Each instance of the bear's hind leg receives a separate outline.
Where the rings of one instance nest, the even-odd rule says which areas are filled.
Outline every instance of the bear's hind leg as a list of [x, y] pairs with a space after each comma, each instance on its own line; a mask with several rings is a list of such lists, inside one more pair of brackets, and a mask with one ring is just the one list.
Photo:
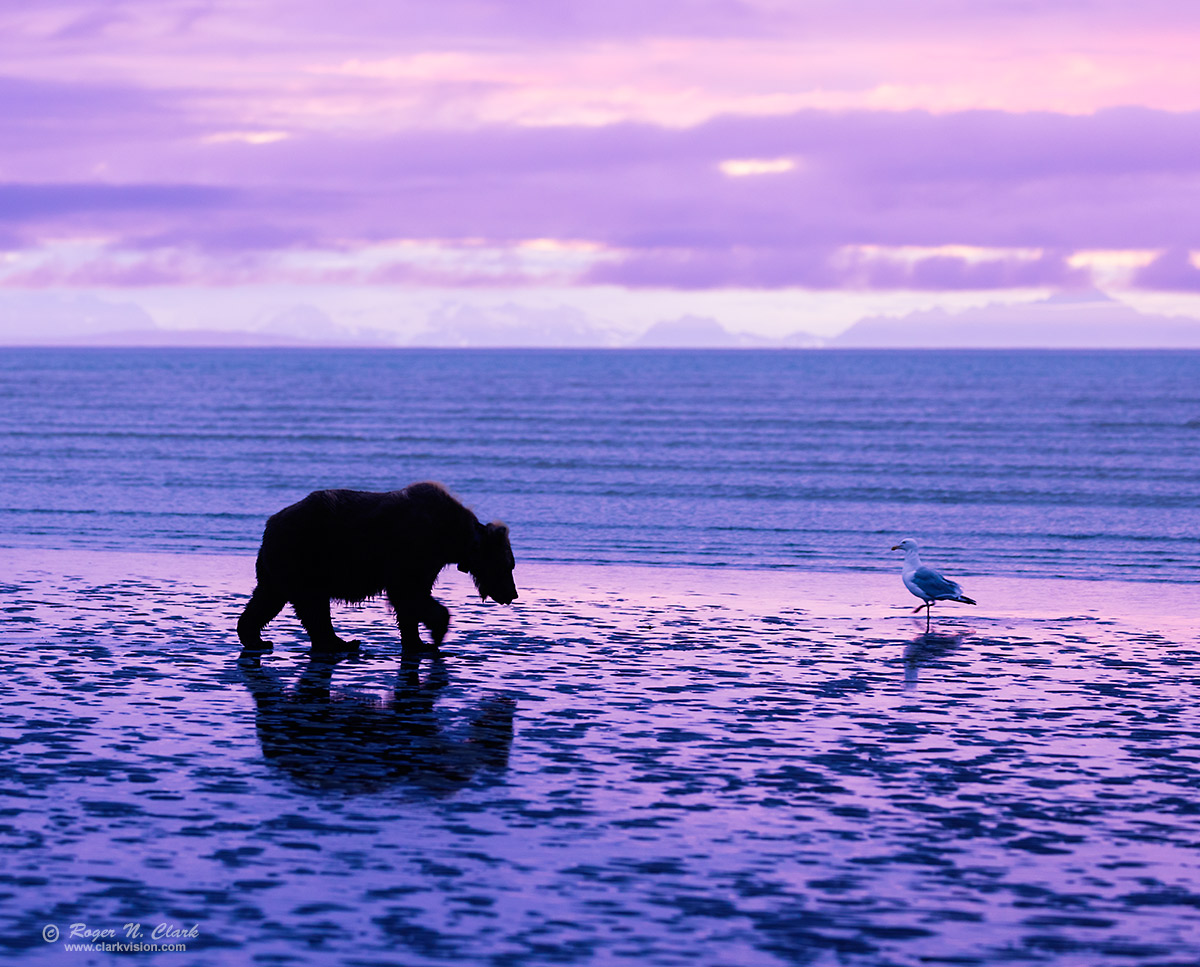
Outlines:
[[345, 641], [334, 632], [331, 621], [329, 598], [304, 597], [293, 601], [293, 608], [311, 640], [313, 652], [334, 652], [351, 650], [358, 644]]
[[244, 651], [269, 652], [273, 650], [272, 644], [262, 638], [261, 633], [264, 626], [276, 617], [286, 603], [286, 599], [259, 582], [237, 623], [237, 633]]

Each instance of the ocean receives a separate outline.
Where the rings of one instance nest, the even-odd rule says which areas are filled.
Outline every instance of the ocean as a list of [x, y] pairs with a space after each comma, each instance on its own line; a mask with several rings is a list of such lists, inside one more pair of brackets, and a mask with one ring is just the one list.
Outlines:
[[897, 569], [891, 546], [906, 536], [919, 540], [929, 559], [956, 573], [1181, 582], [1200, 577], [1200, 352], [966, 351], [704, 351], [4, 349], [0, 359], [0, 546], [196, 553], [253, 553], [268, 515], [321, 487], [391, 490], [425, 478], [443, 482], [483, 518], [507, 521], [518, 561], [837, 570]]
[[[0, 355], [0, 584], [6, 700], [0, 704], [0, 956], [28, 965], [103, 964], [130, 939], [185, 937], [188, 967], [249, 963], [503, 967], [834, 967], [1026, 964], [1056, 967], [1195, 964], [1200, 944], [1200, 705], [1200, 604], [1195, 593], [1200, 441], [1200, 353], [906, 352], [193, 351], [9, 350]], [[510, 607], [482, 600], [452, 567], [435, 591], [453, 615], [440, 651], [406, 658], [385, 602], [334, 607], [334, 627], [362, 647], [335, 658], [315, 654], [290, 608], [267, 626], [273, 653], [242, 656], [234, 628], [253, 582], [253, 556], [266, 516], [317, 487], [395, 488], [426, 477], [442, 480], [480, 513], [511, 524], [520, 598]], [[898, 539], [914, 536], [980, 604], [937, 606], [929, 628], [899, 578]], [[115, 942], [106, 951], [77, 949], [87, 931]]]

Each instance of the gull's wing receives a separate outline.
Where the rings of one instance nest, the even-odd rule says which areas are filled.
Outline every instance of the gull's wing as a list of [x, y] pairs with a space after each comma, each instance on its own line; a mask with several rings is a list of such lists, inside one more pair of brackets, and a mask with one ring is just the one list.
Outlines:
[[912, 582], [920, 589], [923, 596], [932, 599], [938, 599], [961, 596], [962, 592], [961, 588], [957, 583], [945, 578], [940, 572], [925, 566], [916, 569], [911, 576]]

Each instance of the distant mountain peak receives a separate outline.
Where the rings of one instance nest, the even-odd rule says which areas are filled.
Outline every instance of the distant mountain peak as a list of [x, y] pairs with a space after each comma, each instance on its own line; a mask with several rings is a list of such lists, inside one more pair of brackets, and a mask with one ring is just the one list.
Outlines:
[[656, 322], [629, 345], [639, 348], [777, 348], [811, 347], [819, 344], [819, 339], [804, 332], [796, 332], [781, 338], [760, 336], [745, 332], [732, 332], [716, 319], [711, 317], [687, 314], [675, 319]]
[[1060, 290], [1045, 299], [1041, 300], [1036, 304], [1051, 305], [1074, 305], [1083, 304], [1092, 305], [1099, 304], [1122, 305], [1119, 301], [1108, 294], [1096, 288], [1088, 288], [1086, 289], [1070, 289]]
[[951, 313], [938, 309], [916, 311], [900, 317], [878, 316], [863, 318], [827, 343], [832, 347], [893, 348], [1063, 348], [1129, 349], [1136, 348], [1200, 348], [1200, 318], [1146, 314], [1098, 290], [1063, 291], [1043, 300], [1011, 304], [992, 304]]
[[654, 323], [639, 337], [633, 342], [634, 346], [663, 348], [696, 347], [727, 347], [739, 345], [738, 336], [728, 331], [717, 319], [689, 314], [672, 320], [664, 320]]

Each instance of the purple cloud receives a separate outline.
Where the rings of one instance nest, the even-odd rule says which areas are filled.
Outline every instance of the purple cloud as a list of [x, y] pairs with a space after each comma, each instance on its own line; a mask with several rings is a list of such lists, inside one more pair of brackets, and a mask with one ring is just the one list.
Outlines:
[[[1141, 111], [1061, 119], [1061, 131], [1040, 116], [853, 113], [834, 117], [812, 112], [781, 118], [722, 120], [681, 132], [631, 124], [598, 129], [499, 129], [336, 140], [296, 139], [261, 145], [208, 145], [161, 165], [185, 181], [180, 184], [8, 185], [0, 190], [0, 217], [58, 235], [83, 221], [132, 245], [145, 238], [205, 248], [244, 247], [247, 239], [339, 247], [351, 242], [393, 238], [448, 239], [479, 238], [504, 243], [539, 237], [584, 239], [623, 250], [797, 249], [848, 245], [1030, 247], [1053, 249], [1183, 247], [1200, 245], [1200, 155], [1190, 156], [1181, 147], [1190, 139], [1200, 143], [1200, 115]], [[781, 157], [799, 159], [792, 173], [726, 178], [715, 166], [727, 157]], [[1140, 132], [1121, 162], [1096, 157], [1123, 129]]]
[[61, 125], [86, 126], [112, 133], [114, 123], [119, 127], [128, 125], [133, 118], [143, 123], [153, 117], [166, 121], [170, 113], [170, 105], [158, 94], [129, 84], [56, 81], [0, 75], [0, 107], [6, 122], [0, 136], [19, 146], [27, 139], [36, 138], [40, 130], [43, 139], [62, 133]]
[[1012, 258], [971, 259], [940, 255], [901, 260], [891, 256], [858, 254], [850, 256], [839, 250], [756, 250], [736, 249], [698, 252], [682, 250], [639, 252], [619, 261], [602, 263], [590, 271], [584, 280], [591, 283], [641, 287], [700, 289], [733, 287], [765, 289], [789, 287], [828, 289], [975, 290], [1041, 286], [1081, 288], [1092, 284], [1089, 272], [1069, 266], [1061, 255], [1047, 255], [1034, 259]]
[[807, 0], [802, 4], [763, 3], [752, 0], [613, 0], [599, 5], [591, 0], [447, 0], [434, 4], [416, 0], [385, 0], [332, 7], [321, 0], [263, 0], [247, 5], [197, 0], [108, 0], [101, 11], [86, 0], [42, 0], [37, 7], [57, 13], [49, 35], [57, 39], [108, 37], [147, 19], [173, 32], [199, 24], [244, 20], [263, 25], [288, 24], [290, 35], [348, 37], [359, 41], [414, 38], [422, 42], [459, 40], [576, 37], [600, 39], [636, 36], [687, 36], [701, 33], [766, 32], [771, 30], [832, 37], [881, 38], [956, 34], [983, 29], [1001, 30], [1052, 31], [1056, 37], [1082, 22], [1095, 29], [1132, 30], [1151, 22], [1179, 30], [1195, 27], [1200, 19], [1193, 5], [1172, 0], [1142, 0], [1135, 10], [1120, 0], [1081, 0], [1055, 5], [1015, 4], [1008, 0], [974, 0], [969, 5], [953, 0], [908, 0], [901, 6], [890, 0]]
[[1189, 254], [1186, 250], [1176, 248], [1165, 251], [1159, 255], [1151, 262], [1136, 272], [1133, 279], [1133, 286], [1148, 289], [1188, 292], [1200, 292], [1200, 271], [1191, 260]]
[[41, 219], [70, 218], [80, 215], [101, 212], [113, 212], [123, 215], [140, 212], [179, 212], [193, 214], [196, 210], [228, 206], [239, 193], [235, 189], [211, 186], [179, 184], [145, 184], [123, 185], [93, 184], [0, 184], [0, 222], [27, 222]]
[[[388, 136], [301, 137], [261, 146], [233, 144], [194, 149], [180, 163], [225, 177], [277, 182], [279, 178], [327, 184], [397, 183], [415, 177], [439, 180], [554, 174], [617, 174], [632, 167], [702, 172], [732, 193], [756, 184], [777, 188], [781, 180], [817, 177], [851, 182], [887, 179], [890, 183], [1024, 183], [1034, 179], [1196, 174], [1200, 169], [1194, 146], [1200, 134], [1200, 112], [1176, 113], [1128, 107], [1085, 116], [974, 111], [937, 115], [922, 111], [826, 112], [813, 110], [760, 118], [723, 117], [692, 128], [676, 129], [629, 123], [592, 127], [520, 127], [496, 125], [462, 130], [411, 130]], [[710, 169], [729, 157], [770, 157], [796, 156], [803, 162], [796, 174], [763, 179], [726, 179]]]
[[873, 287], [883, 287], [928, 290], [990, 289], [1033, 287], [1071, 288], [1080, 289], [1092, 286], [1094, 281], [1086, 269], [1070, 266], [1062, 255], [1047, 254], [1035, 259], [1007, 258], [992, 258], [973, 260], [958, 257], [932, 256], [915, 261], [900, 280], [890, 279], [885, 275], [872, 277]]

